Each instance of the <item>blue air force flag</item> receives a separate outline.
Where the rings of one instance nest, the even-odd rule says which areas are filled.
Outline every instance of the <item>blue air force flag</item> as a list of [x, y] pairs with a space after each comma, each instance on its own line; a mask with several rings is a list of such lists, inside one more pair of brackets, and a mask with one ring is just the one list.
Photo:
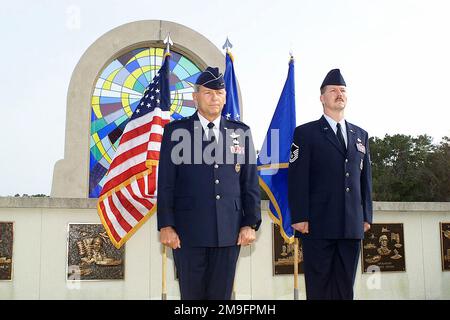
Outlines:
[[259, 183], [268, 195], [270, 202], [269, 207], [270, 215], [273, 221], [280, 226], [280, 231], [282, 236], [286, 242], [292, 243], [294, 239], [294, 231], [291, 226], [291, 222], [288, 201], [288, 167], [290, 159], [292, 138], [296, 125], [295, 100], [294, 67], [294, 61], [292, 57], [290, 58], [288, 76], [276, 108], [260, 153], [258, 157], [258, 163]]
[[222, 115], [228, 119], [236, 120], [240, 120], [240, 114], [238, 90], [236, 82], [235, 72], [234, 71], [233, 58], [230, 52], [226, 51], [226, 67], [224, 75], [225, 86], [226, 90], [226, 103], [222, 111]]

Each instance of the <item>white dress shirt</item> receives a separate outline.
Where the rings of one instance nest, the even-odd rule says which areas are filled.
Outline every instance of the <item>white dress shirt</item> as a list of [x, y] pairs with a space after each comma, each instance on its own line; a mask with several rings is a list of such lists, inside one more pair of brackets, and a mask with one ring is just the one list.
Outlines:
[[[325, 119], [326, 119], [333, 131], [334, 131], [335, 135], [337, 135], [337, 122], [326, 114], [324, 114]], [[341, 129], [345, 143], [346, 147], [348, 147], [347, 136], [347, 131], [346, 126], [345, 119], [343, 119], [339, 122], [341, 126]]]
[[[215, 137], [215, 141], [217, 142], [219, 141], [220, 133], [220, 126], [221, 116], [219, 115], [213, 122], [215, 126], [214, 126], [213, 130]], [[207, 138], [210, 139], [210, 137], [208, 137], [209, 130], [208, 125], [211, 122], [208, 120], [199, 113], [198, 112], [198, 116], [205, 133]]]

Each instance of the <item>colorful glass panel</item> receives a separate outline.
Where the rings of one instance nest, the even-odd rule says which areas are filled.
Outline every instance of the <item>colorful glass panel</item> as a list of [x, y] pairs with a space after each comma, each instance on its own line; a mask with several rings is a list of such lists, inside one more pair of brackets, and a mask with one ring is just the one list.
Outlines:
[[[104, 182], [104, 177], [114, 156], [121, 136], [128, 121], [143, 95], [144, 91], [162, 65], [164, 50], [160, 48], [140, 48], [126, 53], [117, 58], [104, 68], [96, 82], [91, 101], [90, 163], [89, 188], [89, 198], [98, 198]], [[192, 95], [194, 88], [194, 84], [201, 71], [192, 61], [178, 53], [172, 51], [170, 63], [171, 113], [172, 120], [192, 115], [196, 111]]]

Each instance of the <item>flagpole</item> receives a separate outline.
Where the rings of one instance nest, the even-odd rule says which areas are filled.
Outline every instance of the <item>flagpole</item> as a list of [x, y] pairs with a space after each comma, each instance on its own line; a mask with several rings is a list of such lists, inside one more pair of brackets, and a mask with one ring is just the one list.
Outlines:
[[[299, 296], [298, 279], [298, 272], [299, 252], [299, 242], [298, 238], [295, 238], [294, 241], [294, 300], [299, 300]], [[290, 61], [294, 60], [293, 52], [292, 47], [289, 52], [290, 57]]]
[[294, 300], [299, 300], [298, 278], [298, 264], [299, 256], [298, 252], [299, 246], [299, 242], [298, 238], [295, 238], [294, 243]]
[[228, 36], [222, 48], [227, 51], [225, 52], [228, 53], [229, 53], [230, 49], [233, 47], [230, 41], [229, 40]]
[[[164, 244], [163, 246], [162, 259], [162, 290], [161, 299], [163, 300], [167, 300], [167, 284], [166, 280], [167, 260], [167, 248]], [[170, 31], [163, 42], [166, 46], [164, 58], [167, 56], [165, 55], [170, 55], [170, 46], [174, 44], [170, 36]]]
[[[223, 49], [226, 51], [225, 55], [227, 55], [228, 54], [233, 61], [233, 59], [230, 50], [233, 47], [228, 37], [227, 37], [225, 42], [222, 48]], [[233, 287], [232, 291], [231, 300], [236, 300], [235, 282], [233, 279]]]
[[167, 300], [167, 296], [166, 279], [166, 274], [167, 256], [167, 248], [164, 244], [163, 246], [162, 261], [162, 294], [161, 299], [163, 300]]

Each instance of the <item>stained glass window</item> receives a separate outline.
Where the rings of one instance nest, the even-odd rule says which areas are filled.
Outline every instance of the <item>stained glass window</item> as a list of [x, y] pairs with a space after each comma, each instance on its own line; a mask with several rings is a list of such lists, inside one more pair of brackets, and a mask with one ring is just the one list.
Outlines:
[[[96, 83], [91, 102], [90, 163], [89, 188], [89, 197], [94, 198], [98, 197], [104, 182], [104, 178], [116, 151], [121, 136], [128, 121], [140, 100], [145, 89], [161, 66], [163, 61], [164, 50], [160, 48], [140, 48], [124, 54], [113, 61], [103, 69]], [[192, 97], [193, 85], [200, 73], [200, 69], [191, 61], [184, 56], [172, 51], [170, 66], [171, 112], [172, 120], [192, 115], [196, 111]]]

